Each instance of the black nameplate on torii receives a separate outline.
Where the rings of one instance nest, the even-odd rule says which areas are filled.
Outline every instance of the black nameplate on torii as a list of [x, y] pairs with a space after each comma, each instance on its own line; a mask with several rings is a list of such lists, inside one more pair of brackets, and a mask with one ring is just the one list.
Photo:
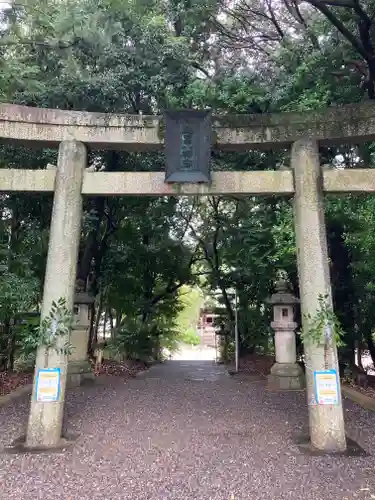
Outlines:
[[211, 183], [210, 171], [212, 136], [212, 132], [211, 111], [183, 110], [181, 111], [164, 111], [165, 129], [165, 135], [164, 139], [165, 145], [166, 170], [165, 183]]

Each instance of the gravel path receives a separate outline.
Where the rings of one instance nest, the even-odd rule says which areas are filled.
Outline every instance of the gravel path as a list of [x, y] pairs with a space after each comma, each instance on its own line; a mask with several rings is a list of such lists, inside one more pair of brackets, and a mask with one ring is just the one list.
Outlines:
[[[156, 366], [142, 376], [125, 383], [115, 378], [105, 379], [101, 385], [80, 388], [70, 392], [67, 404], [68, 431], [81, 435], [72, 448], [60, 454], [18, 455], [0, 454], [0, 500], [7, 500], [226, 500], [285, 500], [335, 500], [375, 498], [375, 480], [372, 457], [351, 458], [313, 457], [302, 454], [294, 444], [294, 436], [306, 428], [307, 416], [303, 393], [270, 393], [264, 390], [264, 382], [232, 379], [210, 361], [195, 361], [179, 360]], [[28, 402], [26, 398], [0, 409], [0, 446], [7, 445], [24, 431]], [[349, 429], [353, 430], [357, 420], [363, 429], [358, 436], [369, 448], [374, 445], [375, 414], [366, 412], [346, 402], [346, 413]]]

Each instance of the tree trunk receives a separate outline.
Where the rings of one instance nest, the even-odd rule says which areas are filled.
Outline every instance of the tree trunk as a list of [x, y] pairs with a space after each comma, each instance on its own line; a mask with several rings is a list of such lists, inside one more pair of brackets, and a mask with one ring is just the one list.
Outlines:
[[[9, 231], [9, 238], [7, 258], [7, 265], [9, 272], [12, 272], [14, 267], [14, 254], [16, 250], [17, 243], [19, 236], [19, 230], [20, 226], [19, 221], [19, 212], [16, 199], [13, 199], [12, 208], [12, 212]], [[14, 363], [16, 343], [16, 337], [15, 328], [11, 328], [12, 321], [10, 317], [6, 317], [4, 324], [4, 334], [7, 341], [7, 361], [6, 366], [8, 371], [13, 371], [14, 367]]]
[[106, 332], [107, 316], [108, 311], [106, 308], [104, 314], [103, 332], [103, 341], [105, 341], [106, 336]]
[[115, 329], [118, 330], [121, 325], [122, 316], [122, 312], [120, 311], [116, 311], [116, 324]]
[[231, 322], [232, 326], [234, 325], [235, 317], [231, 302], [228, 295], [227, 291], [225, 287], [222, 283], [219, 283], [220, 290], [221, 290], [224, 301], [224, 304], [226, 308], [230, 322]]
[[90, 355], [93, 355], [97, 342], [97, 335], [102, 311], [103, 299], [103, 293], [100, 294], [99, 302], [97, 308], [95, 308], [95, 305], [92, 306], [91, 322], [89, 334], [88, 347], [88, 351]]
[[114, 323], [113, 312], [111, 308], [109, 308], [109, 312], [110, 330], [110, 337], [112, 341], [114, 338]]
[[95, 303], [90, 306], [91, 311], [90, 320], [89, 335], [88, 339], [87, 352], [90, 356], [92, 356], [94, 352], [93, 343], [95, 327], [96, 316], [96, 312]]
[[88, 235], [86, 241], [84, 249], [80, 256], [77, 269], [77, 282], [79, 287], [86, 291], [86, 284], [88, 276], [90, 272], [92, 260], [98, 245], [98, 235], [100, 230], [100, 226], [104, 216], [105, 204], [105, 197], [96, 197], [93, 201], [93, 210], [95, 211], [97, 219], [96, 220], [95, 225]]
[[356, 345], [356, 363], [359, 367], [363, 369], [362, 358], [362, 349], [361, 342], [358, 340], [357, 339], [355, 343]]
[[[154, 284], [154, 277], [148, 258], [144, 258], [143, 275], [143, 288], [144, 286], [143, 295], [143, 306], [141, 314], [142, 322], [146, 323], [150, 316], [153, 296]], [[145, 248], [145, 256], [149, 255], [148, 254], [148, 246], [150, 245], [151, 239], [149, 234], [144, 234], [142, 238], [142, 243]]]
[[372, 362], [375, 366], [375, 345], [373, 340], [371, 328], [366, 331], [366, 339], [369, 351], [372, 359]]
[[11, 320], [7, 317], [4, 324], [4, 333], [8, 340], [7, 345], [7, 359], [6, 368], [8, 372], [12, 372], [14, 369], [15, 349], [16, 345], [16, 341], [15, 328], [11, 328]]
[[375, 98], [375, 59], [373, 55], [369, 60], [368, 63], [369, 72], [368, 87], [368, 98], [374, 100]]

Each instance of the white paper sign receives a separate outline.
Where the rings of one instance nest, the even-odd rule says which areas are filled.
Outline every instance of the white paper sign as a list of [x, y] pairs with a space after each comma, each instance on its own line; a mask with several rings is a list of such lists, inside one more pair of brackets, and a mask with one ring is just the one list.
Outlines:
[[339, 404], [339, 392], [337, 370], [325, 370], [323, 371], [314, 371], [314, 377], [315, 389], [316, 403], [319, 405], [335, 405]]
[[36, 394], [36, 400], [39, 402], [53, 402], [58, 401], [59, 396], [60, 392], [60, 377], [61, 373], [59, 368], [41, 369], [37, 373]]

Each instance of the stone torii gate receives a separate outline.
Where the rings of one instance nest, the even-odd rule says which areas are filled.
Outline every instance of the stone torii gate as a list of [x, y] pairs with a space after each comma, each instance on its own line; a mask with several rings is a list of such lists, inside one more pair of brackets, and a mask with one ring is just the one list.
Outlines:
[[[154, 116], [133, 116], [44, 109], [4, 104], [0, 106], [0, 139], [31, 144], [37, 142], [49, 147], [59, 146], [57, 170], [0, 169], [0, 192], [54, 192], [54, 198], [42, 309], [42, 317], [49, 314], [52, 302], [64, 297], [68, 308], [73, 309], [77, 259], [81, 225], [83, 195], [123, 196], [128, 195], [256, 195], [276, 194], [294, 197], [295, 226], [302, 314], [314, 314], [318, 306], [318, 295], [325, 294], [331, 295], [323, 201], [324, 192], [375, 192], [375, 169], [323, 170], [319, 164], [318, 144], [353, 142], [375, 139], [375, 106], [367, 104], [328, 109], [321, 112], [276, 114], [213, 118], [214, 147], [224, 150], [247, 150], [256, 148], [291, 147], [291, 168], [286, 170], [255, 172], [213, 172], [211, 185], [195, 184], [180, 185], [177, 191], [173, 185], [164, 183], [165, 172], [86, 172], [86, 145], [91, 148], [143, 151], [157, 150], [163, 148], [163, 123], [161, 118]], [[61, 438], [68, 357], [51, 349], [46, 355], [44, 348], [39, 348], [37, 356], [33, 391], [25, 447], [34, 448], [59, 446]], [[342, 404], [332, 405], [321, 405], [314, 403], [314, 379], [312, 370], [324, 370], [324, 349], [311, 344], [304, 347], [308, 363], [313, 369], [306, 372], [311, 445], [323, 451], [345, 451], [346, 444]], [[56, 402], [36, 401], [36, 383], [39, 369], [44, 367], [61, 369], [60, 391]], [[334, 346], [330, 368], [337, 370], [337, 352]]]

